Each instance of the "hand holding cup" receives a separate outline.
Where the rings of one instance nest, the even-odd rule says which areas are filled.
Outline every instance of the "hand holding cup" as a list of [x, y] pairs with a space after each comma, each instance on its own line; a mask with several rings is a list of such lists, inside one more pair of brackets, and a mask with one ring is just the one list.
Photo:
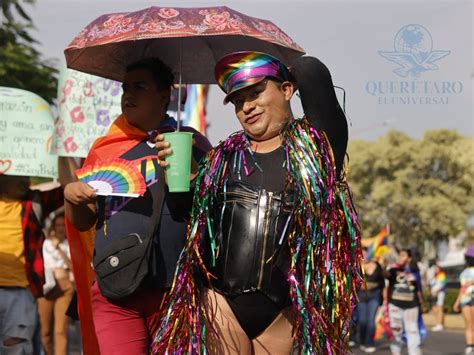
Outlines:
[[158, 150], [158, 161], [160, 166], [165, 169], [169, 164], [166, 160], [166, 157], [172, 153], [172, 149], [170, 148], [170, 144], [167, 140], [166, 142], [164, 134], [159, 134], [156, 138], [156, 143], [155, 145]]
[[[170, 192], [185, 192], [189, 191], [189, 185], [190, 179], [194, 176], [191, 174], [192, 150], [192, 143], [193, 145], [192, 133], [188, 132], [172, 132], [158, 135], [156, 139], [156, 147], [158, 150], [158, 157], [160, 166], [165, 169], [167, 182]], [[195, 168], [197, 164], [193, 164]]]

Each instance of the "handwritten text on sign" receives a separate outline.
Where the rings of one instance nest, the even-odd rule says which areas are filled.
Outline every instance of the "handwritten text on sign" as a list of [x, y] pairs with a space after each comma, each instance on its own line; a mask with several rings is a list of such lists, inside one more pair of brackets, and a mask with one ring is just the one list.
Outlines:
[[120, 101], [122, 92], [121, 83], [65, 68], [61, 73], [58, 89], [58, 105], [59, 119], [56, 124], [55, 137], [55, 148], [59, 156], [86, 157], [95, 138], [105, 135], [114, 119], [121, 113]]
[[51, 145], [54, 128], [53, 118], [48, 103], [37, 95], [27, 91], [12, 88], [0, 87], [0, 174], [42, 177], [57, 177], [57, 157], [50, 154]]

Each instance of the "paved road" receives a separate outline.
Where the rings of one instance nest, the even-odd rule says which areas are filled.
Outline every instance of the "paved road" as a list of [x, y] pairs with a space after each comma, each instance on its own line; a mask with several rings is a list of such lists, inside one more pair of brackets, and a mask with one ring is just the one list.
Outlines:
[[[423, 355], [458, 355], [463, 354], [464, 348], [464, 337], [462, 331], [445, 331], [443, 332], [429, 332], [422, 346]], [[389, 344], [387, 343], [382, 343], [374, 354], [381, 355], [390, 355]], [[357, 348], [353, 348], [354, 354], [359, 355], [366, 354]], [[403, 352], [406, 354], [406, 347]]]
[[[434, 333], [430, 331], [422, 346], [423, 355], [461, 355], [464, 350], [464, 337], [462, 331], [446, 331]], [[375, 354], [380, 355], [390, 355], [389, 344], [385, 342], [381, 344]], [[80, 351], [78, 351], [78, 344], [73, 340], [71, 345], [69, 355], [81, 355]], [[352, 348], [354, 355], [364, 355], [365, 353], [356, 348]], [[404, 350], [406, 355], [406, 347]]]

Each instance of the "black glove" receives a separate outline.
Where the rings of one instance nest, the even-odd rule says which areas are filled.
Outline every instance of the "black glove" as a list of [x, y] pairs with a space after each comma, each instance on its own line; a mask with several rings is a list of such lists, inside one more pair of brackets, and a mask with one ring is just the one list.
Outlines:
[[290, 69], [292, 80], [296, 85], [300, 95], [303, 109], [305, 114], [311, 123], [317, 130], [325, 132], [329, 140], [333, 150], [335, 161], [337, 178], [339, 177], [342, 169], [347, 146], [348, 134], [348, 129], [345, 115], [338, 102], [329, 70], [321, 61], [313, 57], [306, 56], [297, 59]]

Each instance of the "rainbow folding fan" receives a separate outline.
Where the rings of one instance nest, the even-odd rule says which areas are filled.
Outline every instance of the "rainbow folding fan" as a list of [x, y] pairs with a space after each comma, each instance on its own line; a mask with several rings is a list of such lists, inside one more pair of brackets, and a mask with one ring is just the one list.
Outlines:
[[136, 165], [129, 161], [122, 159], [110, 159], [99, 162], [93, 165], [89, 165], [75, 171], [76, 175], [78, 176], [79, 180], [86, 183], [96, 190], [97, 195], [112, 196], [118, 196], [135, 197], [142, 196], [146, 190], [146, 185], [143, 177]]

